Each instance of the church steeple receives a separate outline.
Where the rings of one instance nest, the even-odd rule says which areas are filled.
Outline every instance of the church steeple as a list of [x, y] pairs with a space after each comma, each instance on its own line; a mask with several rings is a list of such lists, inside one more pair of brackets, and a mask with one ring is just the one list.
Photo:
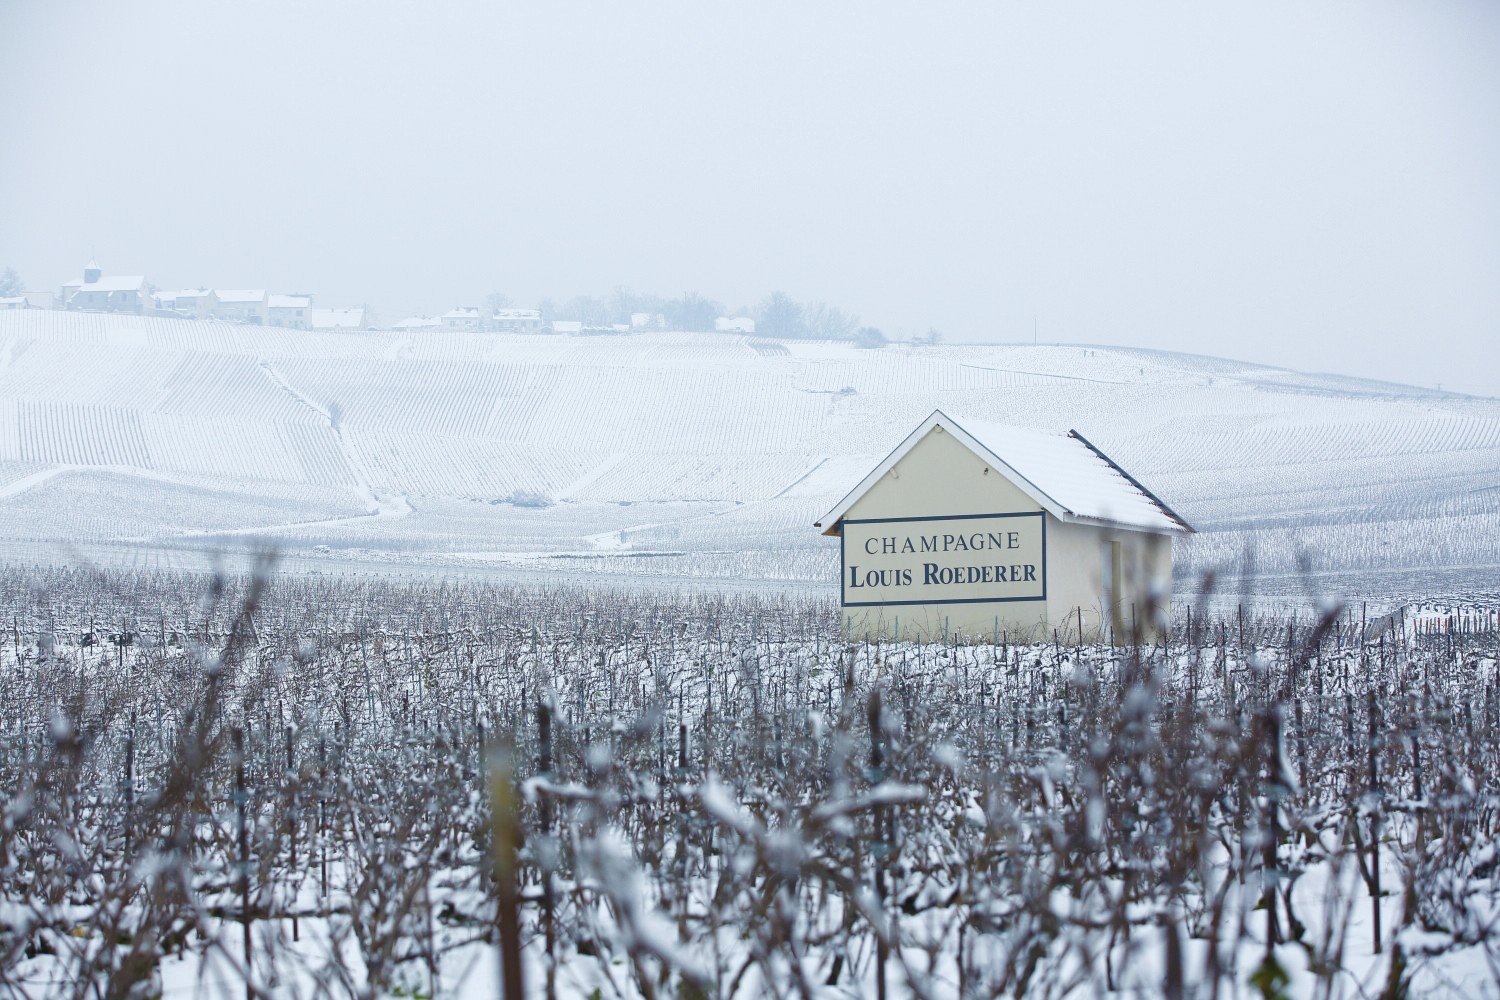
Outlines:
[[102, 269], [92, 257], [83, 270], [83, 280], [85, 284], [92, 284], [98, 282], [102, 276]]

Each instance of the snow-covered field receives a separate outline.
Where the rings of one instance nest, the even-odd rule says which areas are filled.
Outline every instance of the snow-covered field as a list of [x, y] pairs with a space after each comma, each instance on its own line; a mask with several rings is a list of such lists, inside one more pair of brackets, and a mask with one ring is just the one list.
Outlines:
[[885, 980], [891, 997], [1500, 997], [1499, 621], [1492, 612], [1453, 619], [1438, 605], [1376, 624], [1332, 607], [1321, 619], [1179, 616], [1167, 640], [1149, 648], [844, 644], [832, 600], [764, 594], [694, 595], [290, 575], [257, 583], [173, 573], [0, 568], [0, 997], [496, 997], [501, 954], [525, 970], [528, 997], [862, 998]]
[[1182, 593], [1209, 567], [1257, 573], [1262, 591], [1299, 592], [1303, 566], [1338, 580], [1346, 592], [1390, 596], [1493, 590], [1500, 549], [1500, 401], [1188, 355], [1077, 346], [894, 346], [872, 351], [834, 343], [776, 342], [710, 333], [574, 338], [436, 332], [330, 334], [175, 320], [27, 310], [0, 315], [0, 542], [10, 560], [193, 568], [272, 539], [291, 568], [451, 573], [549, 579], [658, 580], [697, 586], [831, 587], [836, 550], [811, 524], [931, 410], [1048, 430], [1079, 429], [1201, 529], [1176, 551]]

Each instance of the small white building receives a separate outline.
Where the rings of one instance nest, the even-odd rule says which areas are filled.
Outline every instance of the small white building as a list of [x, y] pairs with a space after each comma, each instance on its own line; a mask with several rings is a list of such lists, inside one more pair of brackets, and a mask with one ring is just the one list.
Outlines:
[[1075, 430], [1062, 435], [966, 420], [961, 424], [936, 410], [816, 525], [841, 541], [841, 593], [845, 628], [851, 638], [934, 640], [953, 636], [973, 641], [1038, 641], [1056, 634], [1076, 640], [1148, 640], [1160, 634], [1170, 607], [1172, 538], [1193, 530], [1183, 519]]
[[356, 330], [365, 329], [365, 307], [347, 307], [345, 308], [314, 308], [310, 310], [310, 327], [315, 330]]
[[216, 289], [213, 293], [215, 301], [211, 312], [214, 317], [225, 321], [255, 324], [264, 324], [267, 319], [267, 309], [268, 297], [264, 289]]
[[547, 329], [542, 320], [540, 310], [534, 309], [506, 308], [495, 310], [491, 320], [491, 328], [497, 332], [510, 333], [539, 334]]
[[755, 320], [745, 317], [718, 317], [715, 321], [715, 332], [729, 332], [747, 334], [753, 334], [755, 330]]
[[663, 330], [666, 326], [665, 316], [660, 313], [635, 312], [630, 315], [630, 328], [637, 330]]
[[312, 307], [312, 295], [303, 295], [272, 294], [267, 297], [266, 313], [268, 325], [293, 329], [305, 330], [310, 328], [310, 315]]
[[453, 330], [478, 330], [480, 323], [480, 311], [474, 307], [456, 307], [440, 316], [444, 329]]
[[551, 322], [551, 329], [554, 334], [568, 335], [578, 335], [582, 333], [584, 329], [584, 324], [580, 321], [573, 321], [555, 320]]
[[212, 313], [215, 302], [214, 293], [207, 289], [185, 289], [183, 290], [158, 292], [154, 297], [157, 310], [168, 315], [199, 319], [208, 318]]
[[21, 295], [0, 297], [0, 310], [14, 310], [31, 308], [31, 304], [26, 295]]
[[394, 324], [392, 329], [402, 331], [434, 330], [444, 328], [441, 319], [429, 317], [409, 317]]
[[97, 311], [122, 312], [141, 314], [153, 306], [145, 276], [104, 276], [101, 267], [91, 259], [83, 270], [81, 279], [74, 279], [61, 286], [58, 303], [64, 308]]

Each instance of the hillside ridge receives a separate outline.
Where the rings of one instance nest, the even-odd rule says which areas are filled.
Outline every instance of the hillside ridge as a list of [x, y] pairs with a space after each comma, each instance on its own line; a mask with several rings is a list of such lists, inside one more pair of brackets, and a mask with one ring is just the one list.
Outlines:
[[641, 333], [600, 338], [446, 332], [313, 333], [210, 322], [41, 311], [0, 312], [0, 540], [27, 559], [117, 558], [129, 549], [188, 564], [209, 550], [269, 541], [314, 568], [322, 560], [440, 570], [460, 567], [816, 584], [832, 580], [834, 552], [810, 525], [933, 408], [954, 416], [1053, 431], [1077, 428], [1201, 530], [1177, 550], [1183, 578], [1212, 567], [1285, 574], [1304, 564], [1335, 573], [1500, 565], [1500, 400], [1155, 349], [1079, 345], [975, 344], [856, 346], [725, 334]]

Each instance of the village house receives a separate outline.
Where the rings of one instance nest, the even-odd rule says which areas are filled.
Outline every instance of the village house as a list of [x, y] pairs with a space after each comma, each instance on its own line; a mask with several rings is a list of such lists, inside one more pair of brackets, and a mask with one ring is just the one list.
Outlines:
[[271, 326], [303, 330], [309, 329], [312, 295], [295, 295], [273, 294], [268, 296], [266, 309], [267, 321]]
[[212, 314], [216, 299], [213, 292], [207, 289], [186, 289], [184, 290], [157, 292], [154, 297], [156, 311], [170, 315], [198, 319], [208, 318]]
[[391, 329], [401, 331], [434, 330], [443, 328], [443, 322], [439, 318], [425, 317], [408, 317], [394, 324]]
[[584, 324], [580, 321], [555, 320], [551, 322], [551, 329], [554, 334], [566, 335], [578, 335], [582, 333], [584, 329]]
[[445, 313], [440, 318], [444, 328], [450, 330], [478, 330], [480, 323], [480, 313], [478, 309], [473, 307], [457, 307]]
[[348, 307], [344, 308], [314, 308], [310, 310], [310, 325], [313, 330], [327, 331], [364, 329], [366, 325], [366, 311], [364, 307]]
[[150, 303], [149, 290], [144, 276], [104, 276], [101, 267], [91, 259], [83, 270], [81, 279], [74, 279], [62, 285], [59, 296], [59, 303], [63, 308], [96, 311], [123, 312], [139, 314], [145, 312]]
[[1004, 425], [953, 419], [936, 410], [815, 526], [841, 539], [840, 569], [844, 627], [854, 639], [1035, 641], [1057, 635], [1079, 641], [1148, 641], [1160, 635], [1171, 600], [1173, 537], [1194, 529], [1078, 432], [1050, 434]]
[[491, 320], [491, 328], [497, 332], [534, 334], [544, 332], [545, 328], [540, 311], [536, 309], [505, 308], [495, 310]]
[[27, 296], [23, 295], [9, 296], [0, 297], [0, 310], [11, 310], [32, 308]]
[[264, 324], [266, 320], [267, 294], [263, 289], [217, 289], [213, 292], [215, 299], [212, 314], [215, 318], [227, 321], [254, 324]]

